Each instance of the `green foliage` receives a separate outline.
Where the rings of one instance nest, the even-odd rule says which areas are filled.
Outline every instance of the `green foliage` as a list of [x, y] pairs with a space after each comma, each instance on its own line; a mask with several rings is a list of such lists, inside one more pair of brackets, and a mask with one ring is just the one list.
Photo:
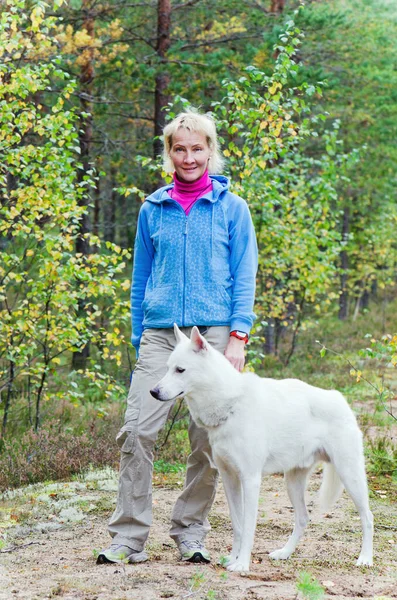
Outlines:
[[169, 463], [162, 459], [154, 461], [154, 471], [157, 473], [176, 473], [183, 472], [187, 469], [185, 463]]
[[360, 351], [360, 356], [371, 359], [375, 359], [384, 366], [397, 367], [397, 334], [395, 335], [387, 334], [382, 336], [380, 340], [375, 339], [372, 335], [367, 333], [365, 337], [370, 338], [370, 346]]
[[192, 576], [190, 582], [191, 580], [191, 585], [190, 587], [192, 591], [196, 591], [205, 583], [206, 579], [205, 575], [203, 571], [197, 568], [195, 572]]
[[380, 289], [394, 283], [396, 259], [395, 233], [397, 220], [395, 197], [395, 166], [397, 159], [397, 148], [395, 142], [397, 135], [397, 76], [394, 66], [397, 59], [397, 13], [395, 3], [353, 0], [347, 3], [342, 0], [311, 3], [300, 13], [299, 22], [305, 31], [306, 39], [300, 55], [304, 66], [302, 75], [312, 81], [320, 78], [327, 81], [327, 93], [319, 100], [318, 108], [341, 120], [341, 132], [346, 148], [364, 148], [360, 155], [360, 160], [349, 173], [351, 183], [345, 194], [344, 204], [349, 214], [349, 233], [346, 249], [349, 259], [348, 272], [348, 290], [357, 298], [370, 291], [376, 280]]
[[[21, 1], [9, 3], [18, 10], [2, 11], [0, 26], [0, 54], [4, 55], [1, 70], [2, 86], [0, 92], [0, 157], [2, 202], [0, 208], [1, 259], [0, 268], [0, 383], [7, 391], [2, 432], [4, 436], [11, 398], [17, 389], [26, 388], [29, 399], [30, 421], [37, 428], [40, 421], [41, 405], [52, 376], [69, 363], [71, 354], [91, 343], [97, 348], [91, 359], [91, 368], [75, 376], [87, 379], [109, 397], [123, 388], [97, 364], [97, 359], [121, 365], [122, 349], [126, 342], [120, 327], [129, 321], [129, 306], [122, 293], [129, 288], [129, 281], [124, 279], [125, 260], [130, 258], [129, 252], [109, 242], [103, 245], [98, 237], [88, 234], [87, 239], [92, 251], [87, 255], [77, 254], [74, 249], [81, 221], [87, 208], [83, 199], [94, 183], [92, 172], [79, 178], [77, 117], [73, 111], [64, 109], [66, 102], [75, 89], [75, 83], [68, 81], [68, 75], [58, 67], [55, 59], [44, 61], [42, 56], [50, 42], [47, 34], [54, 26], [54, 18], [45, 16], [44, 5], [40, 4], [29, 14], [28, 3]], [[77, 384], [68, 376], [57, 388], [55, 395], [58, 401], [69, 398], [79, 401], [74, 391]], [[53, 84], [60, 88], [49, 112], [40, 102], [40, 97], [52, 90]], [[84, 313], [78, 309], [81, 303], [86, 307]]]
[[220, 565], [221, 566], [225, 568], [226, 568], [228, 561], [228, 557], [226, 556], [220, 556], [219, 561], [218, 561]]
[[297, 591], [300, 593], [305, 600], [320, 600], [324, 597], [325, 593], [324, 589], [321, 585], [310, 573], [302, 571], [299, 574], [296, 586]]
[[[227, 81], [223, 83], [226, 94], [222, 101], [213, 103], [213, 110], [221, 129], [234, 191], [246, 199], [250, 206], [257, 234], [259, 250], [259, 268], [256, 311], [259, 318], [259, 329], [270, 320], [275, 320], [280, 328], [294, 325], [296, 331], [300, 327], [304, 308], [313, 305], [318, 314], [329, 308], [338, 296], [334, 290], [338, 257], [343, 246], [339, 230], [340, 206], [338, 187], [341, 181], [348, 183], [347, 171], [357, 160], [357, 152], [343, 153], [342, 144], [338, 137], [339, 123], [334, 122], [331, 130], [322, 130], [320, 125], [325, 116], [313, 114], [312, 97], [322, 95], [321, 85], [316, 87], [305, 82], [295, 85], [299, 72], [296, 56], [304, 35], [293, 21], [288, 21], [273, 50], [277, 53], [276, 63], [270, 75], [253, 66], [248, 67], [244, 76], [235, 81]], [[313, 139], [322, 152], [315, 159], [308, 150], [309, 139]]]
[[385, 475], [393, 477], [397, 481], [397, 444], [394, 444], [392, 440], [385, 437], [381, 437], [370, 441], [367, 447], [368, 465], [368, 470], [376, 476]]

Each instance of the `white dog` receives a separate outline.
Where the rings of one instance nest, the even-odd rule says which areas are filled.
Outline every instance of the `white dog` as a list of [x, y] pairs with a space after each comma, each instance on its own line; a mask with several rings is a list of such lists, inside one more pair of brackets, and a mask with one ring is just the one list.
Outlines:
[[195, 326], [192, 330], [190, 340], [175, 326], [175, 333], [178, 343], [167, 362], [168, 372], [151, 392], [159, 401], [168, 401], [184, 396], [194, 422], [207, 430], [215, 462], [221, 474], [230, 510], [234, 536], [231, 556], [227, 560], [227, 570], [248, 572], [256, 525], [261, 475], [284, 472], [289, 496], [295, 512], [295, 524], [292, 534], [284, 547], [269, 554], [272, 559], [287, 559], [294, 551], [309, 520], [304, 498], [307, 477], [314, 465], [321, 461], [325, 462], [323, 482], [320, 491], [321, 506], [325, 510], [335, 502], [345, 487], [352, 498], [361, 518], [364, 542], [356, 565], [372, 565], [373, 516], [369, 508], [362, 439], [355, 417], [343, 396], [339, 392], [320, 389], [295, 379], [279, 380], [261, 378], [253, 373], [239, 373], [220, 352], [211, 347]]

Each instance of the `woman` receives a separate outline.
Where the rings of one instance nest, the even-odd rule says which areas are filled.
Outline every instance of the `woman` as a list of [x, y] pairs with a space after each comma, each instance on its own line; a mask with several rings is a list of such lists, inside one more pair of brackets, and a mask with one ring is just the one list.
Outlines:
[[[164, 128], [164, 170], [175, 173], [173, 184], [162, 187], [146, 199], [139, 214], [135, 246], [131, 296], [132, 314], [132, 341], [138, 357], [128, 397], [125, 423], [117, 437], [122, 452], [117, 507], [109, 523], [109, 530], [114, 542], [98, 556], [98, 563], [113, 562], [124, 558], [133, 563], [148, 560], [144, 548], [152, 520], [152, 499], [151, 495], [154, 443], [168, 416], [171, 405], [154, 400], [148, 391], [165, 375], [167, 358], [175, 345], [173, 326], [175, 322], [188, 336], [192, 326], [197, 325], [210, 343], [223, 352], [236, 369], [241, 371], [244, 365], [244, 350], [254, 317], [253, 310], [257, 256], [256, 239], [247, 204], [229, 191], [229, 183], [226, 177], [208, 174], [221, 171], [222, 161], [214, 122], [210, 116], [191, 111], [180, 114]], [[210, 528], [207, 516], [215, 496], [218, 473], [212, 461], [207, 435], [191, 421], [189, 428], [191, 451], [188, 461], [185, 487], [174, 508], [170, 534], [180, 550], [182, 559], [194, 562], [210, 562], [209, 554], [204, 545], [204, 539]]]

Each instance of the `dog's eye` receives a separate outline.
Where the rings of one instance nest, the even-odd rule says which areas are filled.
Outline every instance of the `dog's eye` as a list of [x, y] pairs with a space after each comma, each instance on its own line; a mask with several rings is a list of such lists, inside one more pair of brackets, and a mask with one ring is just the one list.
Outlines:
[[178, 373], [182, 373], [186, 370], [185, 369], [178, 367], [176, 367], [176, 372]]

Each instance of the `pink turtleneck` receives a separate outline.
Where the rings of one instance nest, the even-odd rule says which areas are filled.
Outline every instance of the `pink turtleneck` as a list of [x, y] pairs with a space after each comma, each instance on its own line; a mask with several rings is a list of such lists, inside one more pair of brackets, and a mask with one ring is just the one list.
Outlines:
[[174, 173], [174, 187], [168, 192], [170, 196], [180, 204], [187, 215], [188, 215], [194, 203], [205, 194], [212, 190], [212, 183], [207, 169], [202, 176], [197, 180], [193, 182], [183, 182], [178, 179], [176, 173]]

